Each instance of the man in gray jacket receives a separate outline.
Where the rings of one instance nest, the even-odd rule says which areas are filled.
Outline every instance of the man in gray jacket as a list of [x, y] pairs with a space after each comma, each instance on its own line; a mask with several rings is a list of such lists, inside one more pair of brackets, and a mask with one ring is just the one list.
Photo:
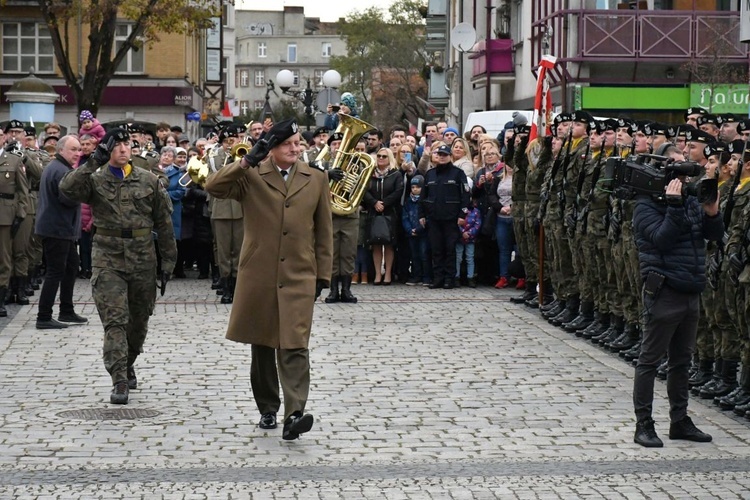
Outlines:
[[[79, 259], [76, 248], [76, 240], [80, 237], [81, 225], [81, 212], [80, 203], [71, 200], [59, 191], [59, 184], [64, 175], [73, 169], [81, 156], [81, 144], [75, 136], [68, 135], [61, 138], [57, 143], [55, 157], [44, 170], [41, 177], [35, 229], [35, 234], [41, 237], [46, 261], [46, 274], [39, 298], [39, 307], [36, 329], [55, 329], [66, 328], [68, 323], [86, 323], [87, 319], [75, 314], [72, 298], [74, 286], [79, 265]], [[60, 312], [57, 320], [52, 318], [52, 310], [59, 287], [60, 293]]]

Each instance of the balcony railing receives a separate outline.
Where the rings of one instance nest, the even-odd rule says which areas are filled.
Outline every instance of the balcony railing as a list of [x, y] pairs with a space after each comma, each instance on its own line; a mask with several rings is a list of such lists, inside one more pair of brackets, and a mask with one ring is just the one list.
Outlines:
[[[536, 0], [532, 5], [532, 16], [536, 19], [532, 24], [532, 61], [539, 61], [543, 53], [543, 35], [548, 27], [553, 29], [553, 35], [549, 41], [549, 52], [557, 57], [559, 62], [624, 62], [628, 63], [651, 62], [685, 63], [689, 61], [721, 57], [732, 63], [748, 63], [748, 46], [739, 42], [739, 11], [659, 10], [605, 10], [563, 9], [564, 0]], [[558, 81], [565, 64], [560, 64], [553, 73], [554, 79]], [[577, 79], [568, 74], [568, 78]]]
[[489, 73], [492, 75], [514, 75], [513, 41], [509, 39], [490, 39], [488, 45], [484, 40], [479, 42], [474, 47], [475, 53], [468, 57], [473, 60], [473, 76], [475, 77]]

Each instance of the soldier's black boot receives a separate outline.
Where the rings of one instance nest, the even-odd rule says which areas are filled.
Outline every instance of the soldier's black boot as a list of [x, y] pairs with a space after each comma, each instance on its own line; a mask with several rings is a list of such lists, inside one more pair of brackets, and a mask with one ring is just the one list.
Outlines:
[[564, 330], [571, 333], [576, 333], [577, 336], [581, 336], [580, 332], [584, 330], [594, 322], [594, 302], [582, 302], [580, 306], [580, 310], [577, 316], [570, 322], [563, 324]]
[[518, 296], [510, 298], [510, 302], [517, 304], [522, 304], [536, 297], [537, 294], [536, 289], [537, 283], [535, 282], [527, 281], [525, 284], [525, 291], [523, 295]]
[[26, 294], [27, 277], [23, 276], [19, 276], [17, 279], [17, 289], [16, 302], [21, 305], [29, 305], [30, 302]]
[[11, 276], [9, 283], [9, 286], [6, 291], [6, 294], [3, 296], [5, 304], [11, 304], [16, 303], [17, 293], [17, 279], [15, 276]]
[[25, 280], [26, 287], [25, 285], [25, 293], [27, 297], [31, 297], [34, 296], [34, 289], [32, 285], [33, 277], [33, 271], [29, 273]]
[[564, 311], [559, 315], [553, 318], [552, 324], [556, 326], [561, 326], [566, 323], [573, 321], [578, 314], [580, 306], [580, 296], [577, 294], [573, 294], [566, 302], [566, 307]]
[[232, 283], [234, 278], [229, 277], [224, 279], [224, 286], [222, 291], [223, 293], [220, 302], [223, 304], [231, 304], [233, 301], [233, 287]]
[[351, 287], [352, 279], [351, 275], [340, 277], [341, 281], [341, 303], [357, 303], [357, 299], [351, 292]]
[[612, 315], [609, 328], [603, 332], [599, 335], [591, 338], [593, 343], [602, 344], [614, 340], [622, 334], [624, 327], [624, 317]]
[[[222, 296], [225, 292], [225, 289], [227, 285], [227, 278], [220, 277], [218, 283], [218, 288], [215, 288], [216, 291], [216, 295]], [[214, 289], [213, 285], [211, 289]]]
[[[556, 299], [551, 301], [545, 300], [543, 305], [539, 308], [542, 313], [546, 313], [550, 311], [559, 305], [559, 299]], [[547, 293], [545, 289], [545, 297]]]
[[733, 410], [736, 415], [743, 416], [750, 412], [750, 400], [746, 403], [741, 405], [736, 405]]
[[721, 376], [721, 372], [723, 364], [723, 359], [718, 358], [714, 361], [712, 377], [709, 381], [702, 385], [696, 385], [690, 389], [691, 393], [696, 396], [700, 395], [701, 390], [706, 389], [712, 390], [720, 382]]
[[629, 349], [638, 342], [639, 336], [639, 332], [638, 325], [634, 323], [627, 323], [621, 336], [607, 346], [612, 352], [618, 352]]
[[565, 310], [566, 305], [566, 301], [559, 299], [554, 302], [554, 306], [547, 310], [542, 312], [542, 316], [549, 321], [550, 320]]
[[599, 335], [608, 329], [610, 325], [610, 321], [611, 315], [608, 313], [595, 313], [595, 318], [594, 322], [585, 329], [581, 333], [582, 338], [589, 340]]
[[728, 395], [720, 398], [718, 403], [720, 408], [725, 411], [734, 409], [736, 406], [750, 403], [750, 365], [747, 363], [743, 363], [740, 378], [740, 383], [737, 389]]
[[637, 361], [638, 356], [639, 358], [642, 343], [642, 335], [638, 338], [638, 342], [634, 346], [629, 349], [621, 351], [619, 355], [629, 362], [636, 360]]
[[714, 359], [700, 359], [698, 363], [698, 368], [688, 380], [689, 386], [691, 388], [703, 385], [710, 381], [713, 375], [713, 371]]
[[[0, 317], [7, 317], [7, 312], [4, 301], [0, 300]], [[5, 296], [7, 292], [5, 287], [0, 287], [0, 297], [5, 297]]]
[[325, 303], [336, 303], [341, 300], [339, 288], [341, 277], [335, 276], [331, 278], [330, 291], [328, 295], [325, 299]]
[[737, 386], [737, 371], [739, 363], [738, 361], [723, 360], [721, 374], [718, 383], [711, 388], [705, 387], [700, 391], [699, 396], [702, 399], [712, 399], [726, 395], [733, 391]]

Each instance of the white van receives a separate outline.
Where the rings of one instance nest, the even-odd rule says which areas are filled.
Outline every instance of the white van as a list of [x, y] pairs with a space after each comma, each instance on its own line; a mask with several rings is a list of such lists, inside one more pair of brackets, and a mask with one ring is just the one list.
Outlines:
[[495, 137], [502, 132], [504, 126], [507, 122], [512, 121], [514, 113], [519, 113], [525, 116], [530, 125], [534, 111], [518, 110], [494, 110], [490, 111], [473, 112], [468, 115], [465, 126], [464, 132], [468, 132], [476, 125], [482, 125], [490, 136]]

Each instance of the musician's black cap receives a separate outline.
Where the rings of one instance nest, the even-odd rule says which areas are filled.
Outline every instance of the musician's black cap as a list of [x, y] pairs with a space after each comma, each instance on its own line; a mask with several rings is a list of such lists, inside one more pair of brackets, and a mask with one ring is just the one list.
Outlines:
[[23, 130], [25, 127], [23, 123], [21, 121], [17, 120], [10, 120], [6, 125], [4, 131], [6, 133], [7, 133], [12, 129], [19, 129]]
[[269, 131], [264, 138], [275, 147], [299, 132], [299, 129], [295, 119], [292, 118], [276, 123]]
[[335, 141], [339, 141], [343, 140], [344, 136], [344, 134], [340, 132], [335, 132], [328, 137], [327, 143], [329, 146]]

